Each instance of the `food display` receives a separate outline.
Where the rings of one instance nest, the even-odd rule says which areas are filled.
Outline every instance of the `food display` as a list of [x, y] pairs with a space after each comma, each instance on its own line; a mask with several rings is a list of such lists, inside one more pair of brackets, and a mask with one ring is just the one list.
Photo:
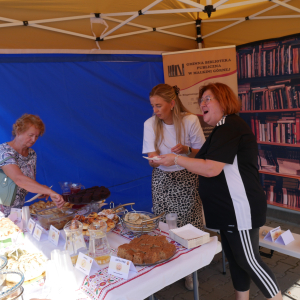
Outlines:
[[76, 212], [76, 211], [70, 208], [63, 207], [63, 208], [52, 207], [37, 212], [38, 221], [39, 221], [41, 225], [44, 229], [49, 230], [50, 226], [51, 225], [52, 225], [58, 229], [63, 229], [64, 225], [69, 221], [72, 220]]
[[168, 242], [165, 236], [158, 236], [142, 235], [141, 237], [135, 238], [128, 244], [119, 245], [118, 249], [117, 256], [125, 259], [130, 260], [136, 265], [148, 265], [157, 263], [168, 259], [173, 256], [176, 252], [176, 247], [172, 244]]
[[99, 187], [95, 186], [93, 187], [81, 190], [78, 193], [69, 195], [67, 200], [71, 203], [76, 204], [88, 204], [88, 203], [100, 201], [106, 199], [111, 195], [110, 190], [103, 186]]
[[[13, 270], [17, 270], [21, 271], [24, 275], [26, 281], [30, 280], [39, 276], [45, 272], [46, 268], [46, 263], [47, 259], [40, 253], [29, 253], [26, 251], [19, 248], [16, 251], [10, 252], [5, 253], [6, 258], [7, 256], [8, 261], [6, 269]], [[19, 276], [16, 274], [7, 274], [5, 280], [13, 284], [17, 283], [19, 280]]]
[[99, 216], [105, 216], [112, 220], [116, 225], [119, 221], [119, 218], [113, 209], [105, 209], [98, 213]]
[[122, 223], [125, 228], [133, 232], [141, 233], [145, 233], [150, 232], [154, 230], [158, 227], [158, 223], [159, 219], [154, 215], [150, 213], [144, 212], [129, 212], [123, 216], [122, 219]]
[[4, 218], [0, 219], [0, 239], [4, 239], [7, 238], [12, 235], [16, 233], [17, 233], [21, 232], [20, 228], [16, 225], [8, 218]]
[[106, 216], [102, 215], [99, 215], [95, 212], [91, 213], [87, 216], [88, 217], [78, 215], [76, 216], [75, 216], [74, 220], [76, 220], [80, 221], [83, 225], [83, 235], [89, 236], [88, 228], [91, 223], [96, 222], [102, 220], [106, 222], [107, 226], [107, 232], [108, 232], [114, 228], [116, 224], [115, 222]]
[[[29, 208], [31, 214], [36, 214], [37, 212], [38, 211], [43, 210], [47, 208], [55, 207], [57, 205], [52, 201], [41, 201], [43, 200], [36, 202], [30, 205]], [[65, 204], [64, 202], [64, 207], [71, 208], [72, 208], [73, 204], [66, 202]]]

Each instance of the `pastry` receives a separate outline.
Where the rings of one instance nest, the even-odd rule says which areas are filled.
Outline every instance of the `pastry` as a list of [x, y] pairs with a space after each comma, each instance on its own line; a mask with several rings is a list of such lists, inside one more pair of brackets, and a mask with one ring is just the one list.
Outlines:
[[168, 242], [165, 236], [156, 236], [142, 235], [142, 236], [134, 239], [128, 244], [119, 245], [117, 255], [118, 257], [130, 260], [135, 264], [139, 265], [148, 264], [153, 264], [163, 260], [165, 260], [173, 256], [176, 251], [176, 247], [172, 244]]
[[20, 228], [16, 225], [8, 218], [4, 218], [0, 219], [0, 239], [2, 239], [6, 238], [15, 233], [21, 232]]

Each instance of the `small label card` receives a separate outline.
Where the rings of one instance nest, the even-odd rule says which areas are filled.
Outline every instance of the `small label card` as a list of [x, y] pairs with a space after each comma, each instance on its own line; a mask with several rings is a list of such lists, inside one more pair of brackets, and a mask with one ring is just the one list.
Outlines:
[[276, 240], [281, 234], [282, 233], [281, 228], [280, 226], [279, 226], [275, 228], [271, 230], [270, 230], [264, 238], [264, 240], [266, 240], [270, 241], [275, 242]]
[[20, 223], [22, 219], [22, 209], [16, 208], [11, 208], [11, 213], [9, 214], [14, 215], [16, 215], [16, 220], [14, 220], [18, 223]]
[[278, 244], [286, 245], [293, 241], [294, 239], [294, 238], [290, 230], [288, 230], [283, 233], [276, 239], [275, 243], [280, 243]]
[[94, 260], [94, 259], [80, 252], [79, 252], [77, 260], [75, 267], [76, 268], [86, 275], [89, 276], [90, 273], [92, 268], [96, 270], [94, 271], [98, 271], [99, 267], [97, 263]]
[[48, 240], [56, 246], [58, 245], [59, 238], [60, 234], [60, 230], [59, 230], [55, 227], [52, 225], [51, 224], [48, 236]]
[[30, 233], [31, 235], [32, 233], [36, 223], [35, 222], [31, 217], [28, 222], [28, 223], [27, 227], [28, 225], [28, 230]]
[[33, 234], [33, 236], [36, 240], [40, 241], [41, 236], [43, 232], [43, 228], [38, 224], [36, 224]]
[[111, 257], [108, 269], [108, 273], [113, 275], [124, 279], [128, 279], [130, 273], [136, 273], [137, 271], [134, 265], [131, 261], [117, 257], [113, 256], [111, 256]]

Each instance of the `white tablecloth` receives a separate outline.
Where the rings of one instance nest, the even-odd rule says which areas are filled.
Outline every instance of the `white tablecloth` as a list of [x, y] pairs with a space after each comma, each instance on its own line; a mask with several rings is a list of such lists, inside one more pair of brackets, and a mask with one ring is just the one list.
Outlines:
[[[207, 265], [211, 262], [216, 252], [218, 244], [217, 237], [212, 237], [209, 243], [193, 249], [189, 249], [179, 246], [175, 255], [169, 261], [150, 267], [137, 267], [138, 272], [132, 276], [127, 280], [117, 278], [111, 275], [107, 274], [108, 265], [104, 265], [94, 274], [90, 274], [89, 278], [75, 269], [79, 291], [76, 299], [126, 300], [140, 300], [148, 297], [166, 286]], [[56, 248], [63, 249], [65, 241], [60, 237], [58, 247], [56, 247], [48, 241], [45, 232], [40, 242], [36, 241], [28, 232], [25, 236], [25, 244], [33, 250], [40, 250], [49, 258], [52, 250]], [[130, 241], [129, 237], [119, 235], [120, 229], [112, 232], [108, 233], [108, 239], [111, 247], [115, 249], [120, 245]], [[25, 300], [29, 299], [34, 296], [41, 296], [41, 289], [36, 288], [35, 292], [29, 287], [25, 287]], [[166, 224], [160, 223], [161, 228], [166, 229]], [[168, 236], [167, 230], [163, 230], [162, 234]]]

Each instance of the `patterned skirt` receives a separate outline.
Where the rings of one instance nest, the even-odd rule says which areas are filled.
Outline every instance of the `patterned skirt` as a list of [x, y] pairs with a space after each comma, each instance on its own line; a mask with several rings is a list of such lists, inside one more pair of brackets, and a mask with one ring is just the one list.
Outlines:
[[[156, 216], [163, 212], [170, 213], [177, 213], [178, 217], [178, 228], [187, 224], [191, 224], [199, 229], [203, 229], [202, 204], [198, 191], [199, 182], [198, 179], [198, 175], [191, 173], [185, 169], [173, 172], [168, 172], [161, 170], [158, 168], [154, 168], [152, 174], [152, 191], [153, 211]], [[162, 220], [166, 223], [165, 216]]]

